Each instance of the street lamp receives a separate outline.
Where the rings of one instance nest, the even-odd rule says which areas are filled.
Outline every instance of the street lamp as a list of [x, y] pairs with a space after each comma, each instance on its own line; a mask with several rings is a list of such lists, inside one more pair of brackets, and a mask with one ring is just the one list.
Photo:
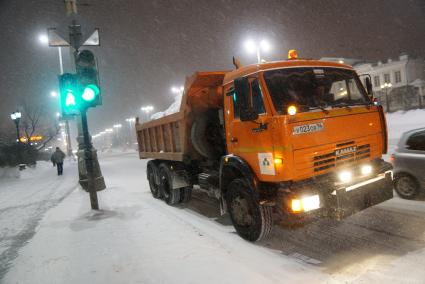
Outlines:
[[48, 39], [47, 35], [43, 34], [40, 34], [38, 38], [41, 43], [44, 44], [48, 44]]
[[[58, 49], [59, 65], [60, 71], [60, 75], [64, 74], [63, 73], [63, 64], [62, 51], [60, 46], [56, 49]], [[48, 45], [49, 39], [47, 35], [43, 34], [42, 34], [38, 36], [40, 42], [44, 45]]]
[[388, 112], [390, 112], [390, 105], [388, 97], [388, 88], [389, 90], [392, 86], [392, 84], [387, 82], [386, 82], [382, 85], [381, 86], [381, 90], [385, 90], [386, 103], [387, 111]]
[[135, 118], [133, 117], [129, 118], [126, 119], [126, 120], [129, 124], [129, 142], [128, 142], [130, 146], [132, 143], [133, 138], [132, 123], [136, 122], [135, 121]]
[[271, 49], [271, 45], [265, 40], [264, 39], [259, 42], [259, 43], [254, 41], [250, 39], [245, 42], [245, 47], [248, 53], [256, 53], [258, 63], [261, 63], [261, 56], [260, 52], [262, 51], [267, 52]]
[[142, 106], [141, 109], [144, 113], [145, 111], [146, 117], [146, 121], [150, 120], [149, 119], [149, 113], [153, 111], [154, 109], [155, 108], [151, 105], [146, 105], [148, 106]]
[[[72, 148], [70, 134], [69, 124], [69, 120], [67, 118], [65, 121], [66, 125], [65, 130], [66, 128], [67, 142], [67, 152], [68, 156], [72, 156]], [[62, 52], [60, 45], [57, 49], [58, 50], [59, 66], [60, 76], [64, 73], [63, 67], [63, 63]], [[44, 34], [40, 34], [38, 38], [40, 42], [44, 45], [48, 45], [49, 41], [49, 40], [48, 36]], [[52, 97], [56, 97], [58, 96], [57, 92], [53, 91], [50, 93]], [[59, 118], [60, 114], [56, 116]]]
[[14, 122], [16, 126], [17, 142], [18, 144], [20, 141], [20, 135], [19, 128], [19, 124], [21, 117], [21, 112], [17, 111], [16, 111], [10, 115], [11, 118]]
[[181, 94], [183, 92], [184, 88], [184, 86], [178, 86], [180, 87], [172, 86], [171, 88], [171, 92], [175, 94]]

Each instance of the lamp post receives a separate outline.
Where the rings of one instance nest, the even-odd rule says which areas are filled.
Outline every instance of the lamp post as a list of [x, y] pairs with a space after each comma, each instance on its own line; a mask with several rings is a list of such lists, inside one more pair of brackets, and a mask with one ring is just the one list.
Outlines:
[[[70, 134], [69, 120], [65, 118], [65, 124], [66, 140], [67, 154], [68, 156], [72, 156], [72, 148]], [[63, 66], [63, 62], [61, 46], [56, 49], [58, 50], [59, 66], [60, 75], [64, 74]], [[42, 44], [47, 45], [48, 45], [49, 41], [48, 35], [42, 34], [40, 35], [39, 36], [39, 40]], [[58, 97], [58, 93], [55, 91], [53, 91], [50, 93], [52, 97]]]
[[121, 144], [120, 129], [122, 128], [122, 124], [114, 124], [113, 127], [114, 130], [116, 130], [115, 137], [117, 145], [118, 144], [117, 146], [120, 146]]
[[10, 115], [11, 118], [14, 122], [16, 127], [17, 143], [20, 143], [20, 136], [19, 125], [21, 117], [21, 112], [17, 111], [16, 111]]
[[386, 104], [386, 108], [387, 110], [385, 111], [390, 112], [390, 105], [388, 97], [388, 89], [392, 87], [392, 84], [390, 83], [385, 82], [382, 86], [381, 84], [381, 90], [385, 90]]
[[265, 40], [264, 39], [259, 42], [256, 42], [252, 40], [247, 40], [245, 43], [245, 47], [249, 54], [250, 53], [255, 53], [257, 57], [257, 62], [260, 63], [261, 63], [261, 51], [268, 52], [271, 48], [270, 44]]
[[132, 140], [132, 136], [133, 138], [132, 131], [132, 123], [136, 122], [135, 121], [135, 118], [133, 117], [129, 118], [126, 119], [126, 120], [129, 124], [129, 142], [128, 142], [131, 148]]

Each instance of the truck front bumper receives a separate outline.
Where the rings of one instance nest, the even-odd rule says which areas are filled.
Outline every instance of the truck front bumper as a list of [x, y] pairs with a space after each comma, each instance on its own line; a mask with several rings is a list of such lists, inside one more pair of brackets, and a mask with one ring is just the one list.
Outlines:
[[328, 196], [324, 198], [324, 213], [329, 217], [340, 220], [362, 210], [390, 199], [393, 197], [392, 172], [388, 171], [368, 180], [346, 187], [338, 189], [333, 192]]
[[[318, 195], [320, 198], [320, 207], [311, 211], [293, 212], [290, 205], [294, 195], [284, 193], [278, 195], [277, 218], [284, 220], [305, 221], [318, 217], [328, 217], [334, 219], [340, 220], [354, 214], [367, 208], [383, 202], [392, 198], [393, 196], [392, 171], [386, 171], [366, 180], [343, 187], [334, 188], [333, 191], [325, 190], [317, 190], [317, 185], [312, 184], [304, 187], [295, 194], [295, 199], [298, 196]], [[321, 187], [326, 188], [322, 183]]]

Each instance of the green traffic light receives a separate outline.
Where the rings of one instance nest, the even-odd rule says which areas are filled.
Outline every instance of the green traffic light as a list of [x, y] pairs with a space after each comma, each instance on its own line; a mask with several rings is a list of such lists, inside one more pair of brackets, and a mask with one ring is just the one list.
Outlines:
[[75, 106], [76, 106], [76, 102], [75, 97], [69, 89], [66, 95], [65, 104], [66, 107]]
[[92, 101], [97, 97], [100, 92], [99, 87], [93, 84], [88, 84], [84, 89], [82, 96], [83, 100], [87, 101], [88, 102]]

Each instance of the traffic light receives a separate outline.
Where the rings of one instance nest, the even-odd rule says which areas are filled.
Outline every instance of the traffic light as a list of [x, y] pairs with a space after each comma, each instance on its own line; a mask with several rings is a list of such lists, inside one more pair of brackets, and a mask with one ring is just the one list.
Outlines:
[[90, 107], [94, 107], [102, 104], [100, 88], [98, 77], [98, 71], [97, 71], [95, 58], [92, 52], [88, 50], [84, 50], [79, 52], [76, 59], [76, 66], [77, 74], [81, 92], [81, 101], [82, 105], [86, 108]]
[[74, 74], [65, 73], [65, 74], [59, 76], [59, 80], [60, 98], [62, 115], [63, 117], [71, 115], [75, 115], [78, 114], [81, 106], [80, 95], [81, 92], [77, 76]]

